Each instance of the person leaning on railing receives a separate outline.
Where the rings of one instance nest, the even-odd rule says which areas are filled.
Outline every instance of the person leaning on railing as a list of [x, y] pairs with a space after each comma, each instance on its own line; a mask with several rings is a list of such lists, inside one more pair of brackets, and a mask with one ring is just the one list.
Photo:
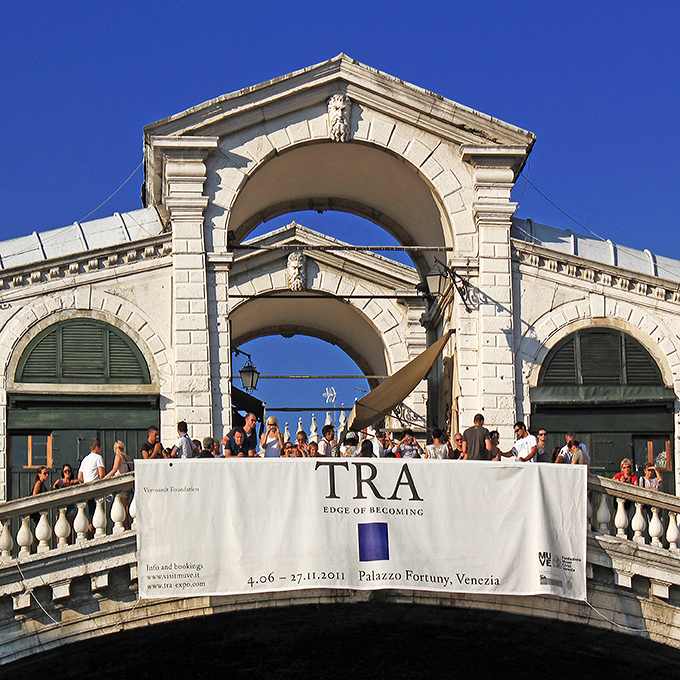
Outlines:
[[[52, 486], [52, 490], [55, 490], [67, 488], [71, 486], [80, 484], [79, 480], [74, 478], [73, 473], [73, 467], [67, 463], [61, 467], [61, 478], [56, 481]], [[77, 512], [77, 507], [75, 503], [71, 503], [67, 505], [66, 512], [66, 517], [72, 528]], [[73, 534], [70, 534], [69, 541], [73, 541]]]
[[621, 470], [620, 472], [614, 475], [613, 479], [621, 482], [636, 485], [638, 484], [638, 478], [632, 474], [632, 462], [629, 458], [624, 458], [621, 462], [620, 466]]
[[[647, 463], [644, 468], [644, 476], [641, 476], [638, 481], [638, 486], [659, 491], [662, 482], [662, 478], [656, 466], [652, 463]], [[655, 474], [655, 477], [651, 476]]]

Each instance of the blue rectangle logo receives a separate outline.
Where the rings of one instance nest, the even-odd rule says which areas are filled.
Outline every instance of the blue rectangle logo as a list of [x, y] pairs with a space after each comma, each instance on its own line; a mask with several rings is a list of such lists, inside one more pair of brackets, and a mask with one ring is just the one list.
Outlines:
[[359, 561], [364, 562], [389, 560], [388, 524], [381, 522], [372, 523], [358, 524]]

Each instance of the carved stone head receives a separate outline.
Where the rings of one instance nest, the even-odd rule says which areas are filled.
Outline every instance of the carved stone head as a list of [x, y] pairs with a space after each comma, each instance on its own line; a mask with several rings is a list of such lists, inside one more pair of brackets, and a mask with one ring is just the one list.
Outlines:
[[288, 287], [290, 291], [302, 291], [306, 289], [306, 256], [301, 250], [290, 252], [287, 261]]
[[350, 135], [351, 101], [349, 97], [343, 94], [336, 94], [329, 97], [328, 104], [329, 132], [331, 139], [338, 142], [344, 142], [348, 140]]

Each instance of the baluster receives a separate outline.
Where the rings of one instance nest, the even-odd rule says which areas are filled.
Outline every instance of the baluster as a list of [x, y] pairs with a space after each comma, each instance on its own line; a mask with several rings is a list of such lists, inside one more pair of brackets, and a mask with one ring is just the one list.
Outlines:
[[77, 514], [75, 518], [73, 527], [76, 533], [76, 542], [79, 544], [85, 543], [88, 539], [87, 535], [89, 530], [89, 521], [85, 509], [87, 502], [77, 503]]
[[310, 442], [314, 442], [318, 443], [319, 441], [318, 427], [315, 415], [316, 414], [312, 413], [310, 429], [310, 435], [308, 441]]
[[663, 525], [659, 516], [659, 508], [653, 507], [651, 509], [652, 513], [652, 517], [649, 524], [649, 529], [648, 529], [651, 540], [651, 545], [660, 548], [664, 548], [660, 539], [664, 532]]
[[37, 553], [43, 553], [50, 550], [49, 540], [52, 538], [52, 530], [49, 523], [48, 516], [48, 510], [44, 510], [40, 512], [40, 519], [36, 527], [35, 535], [39, 542], [37, 548]]
[[299, 418], [297, 432], [296, 430], [296, 434], [304, 431], [302, 420], [302, 418]]
[[288, 422], [285, 423], [284, 432], [284, 443], [287, 443], [291, 441], [291, 435]]
[[609, 523], [611, 519], [611, 513], [608, 505], [606, 493], [600, 493], [600, 501], [596, 516], [599, 532], [603, 534], [609, 534]]
[[96, 501], [96, 508], [93, 516], [92, 523], [94, 527], [94, 537], [106, 536], [106, 523], [107, 521], [104, 506], [105, 498], [98, 498]]
[[325, 426], [329, 425], [333, 426], [333, 419], [330, 411], [326, 411], [326, 417], [324, 425]]
[[678, 542], [680, 539], [680, 533], [677, 522], [677, 516], [675, 512], [669, 512], [669, 519], [666, 538], [669, 544], [669, 551], [675, 553], [680, 552], [678, 548]]
[[116, 496], [112, 505], [110, 515], [114, 525], [112, 532], [114, 534], [119, 534], [125, 531], [124, 523], [126, 516], [126, 510], [121, 498], [121, 494], [119, 493], [115, 495]]
[[629, 523], [628, 516], [625, 507], [625, 500], [621, 498], [616, 498], [617, 506], [618, 504], [617, 511], [614, 522], [617, 529], [617, 536], [627, 540], [626, 530]]
[[71, 533], [71, 527], [66, 515], [66, 508], [59, 508], [59, 517], [56, 523], [55, 522], [54, 532], [57, 537], [57, 548], [60, 549], [66, 546]]
[[640, 501], [635, 503], [636, 510], [631, 523], [631, 526], [634, 532], [633, 541], [638, 544], [645, 545], [646, 541], [643, 533], [647, 525], [646, 520], [642, 511], [643, 504]]
[[[338, 421], [338, 428], [341, 432], [346, 427], [347, 421], [347, 417], [344, 411], [341, 410]], [[344, 403], [342, 403], [340, 407], [344, 407]]]
[[136, 532], [136, 497], [137, 496], [133, 495], [128, 509], [128, 513], [132, 520], [131, 529]]
[[591, 492], [587, 492], [587, 525], [588, 531], [592, 531], [592, 509], [593, 511], [591, 500]]
[[17, 558], [21, 558], [29, 556], [34, 537], [31, 530], [30, 523], [31, 520], [30, 516], [21, 517], [21, 526], [17, 534], [16, 539], [17, 543], [20, 547], [20, 548]]
[[0, 561], [7, 562], [11, 560], [11, 551], [14, 545], [10, 529], [10, 520], [6, 520], [2, 525], [2, 531], [0, 534]]

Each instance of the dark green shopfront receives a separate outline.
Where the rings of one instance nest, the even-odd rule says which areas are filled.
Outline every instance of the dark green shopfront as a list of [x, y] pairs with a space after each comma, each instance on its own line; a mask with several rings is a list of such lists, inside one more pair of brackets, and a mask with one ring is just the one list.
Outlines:
[[37, 335], [24, 350], [16, 369], [15, 384], [41, 385], [41, 392], [26, 391], [8, 394], [7, 415], [8, 447], [8, 498], [15, 498], [30, 495], [37, 468], [45, 465], [50, 468], [49, 486], [59, 478], [62, 465], [68, 463], [77, 471], [80, 461], [89, 451], [89, 442], [98, 438], [102, 444], [102, 453], [107, 471], [113, 466], [113, 443], [122, 440], [132, 458], [138, 457], [150, 425], [159, 426], [159, 396], [138, 388], [152, 385], [148, 365], [136, 345], [119, 329], [95, 319], [69, 319], [50, 326]]

